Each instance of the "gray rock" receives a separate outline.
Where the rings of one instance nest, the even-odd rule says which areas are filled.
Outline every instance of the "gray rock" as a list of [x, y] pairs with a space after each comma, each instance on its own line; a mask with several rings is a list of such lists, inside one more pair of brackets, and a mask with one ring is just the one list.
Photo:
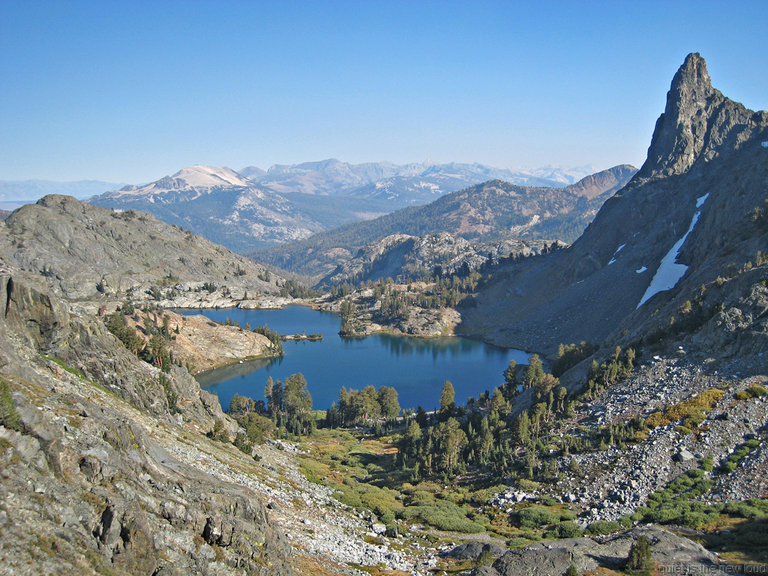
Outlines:
[[458, 560], [476, 560], [483, 553], [489, 553], [496, 558], [505, 552], [505, 548], [496, 544], [477, 541], [471, 541], [459, 545], [445, 552], [441, 553], [441, 556]]
[[383, 534], [386, 532], [387, 528], [385, 524], [379, 522], [375, 522], [371, 524], [371, 530], [374, 534], [378, 535]]
[[687, 462], [695, 459], [695, 456], [691, 452], [684, 448], [683, 448], [674, 455], [673, 459], [677, 462]]
[[687, 564], [705, 566], [716, 566], [720, 563], [717, 557], [699, 545], [685, 538], [677, 536], [659, 527], [650, 525], [635, 528], [625, 533], [601, 542], [586, 538], [576, 538], [550, 542], [536, 543], [523, 548], [508, 551], [492, 565], [492, 569], [476, 570], [471, 574], [475, 576], [562, 576], [572, 564], [580, 573], [595, 570], [599, 567], [619, 569], [624, 565], [631, 546], [641, 536], [645, 536], [649, 541], [654, 559], [661, 565]]

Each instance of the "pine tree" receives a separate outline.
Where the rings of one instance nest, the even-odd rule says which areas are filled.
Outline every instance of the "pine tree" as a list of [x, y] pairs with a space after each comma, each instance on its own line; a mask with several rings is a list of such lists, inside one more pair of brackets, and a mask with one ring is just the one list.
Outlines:
[[649, 542], [645, 536], [640, 536], [632, 545], [629, 552], [626, 564], [626, 569], [634, 571], [649, 571], [653, 566], [652, 557], [652, 553]]
[[533, 354], [529, 359], [529, 363], [525, 370], [523, 380], [523, 388], [528, 389], [536, 386], [544, 376], [543, 365], [541, 359], [537, 354]]
[[452, 414], [455, 408], [455, 391], [451, 382], [446, 379], [442, 390], [440, 402], [440, 412], [444, 414]]
[[380, 406], [380, 412], [382, 417], [389, 421], [395, 420], [399, 415], [401, 409], [399, 403], [398, 394], [395, 388], [386, 386], [382, 386], [378, 392], [378, 402]]
[[285, 380], [284, 387], [284, 408], [289, 425], [290, 431], [296, 434], [308, 434], [312, 429], [313, 422], [311, 413], [312, 407], [312, 398], [307, 388], [307, 383], [302, 373], [298, 373], [290, 376]]
[[509, 365], [505, 370], [503, 374], [505, 382], [504, 392], [505, 396], [508, 400], [515, 396], [518, 392], [517, 375], [517, 364], [514, 359], [509, 361]]

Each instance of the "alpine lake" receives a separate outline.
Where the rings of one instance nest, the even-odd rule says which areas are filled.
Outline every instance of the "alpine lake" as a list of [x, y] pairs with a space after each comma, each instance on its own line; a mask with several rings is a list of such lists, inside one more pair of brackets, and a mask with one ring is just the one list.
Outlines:
[[265, 325], [283, 335], [322, 334], [322, 340], [283, 340], [284, 355], [279, 358], [259, 359], [235, 364], [196, 376], [202, 388], [218, 395], [223, 408], [228, 409], [231, 398], [236, 394], [263, 401], [267, 377], [283, 381], [292, 374], [301, 373], [306, 378], [314, 409], [325, 410], [338, 400], [340, 388], [361, 390], [368, 385], [393, 387], [397, 390], [401, 407], [415, 409], [420, 406], [428, 411], [438, 409], [443, 385], [448, 379], [454, 386], [456, 404], [464, 404], [469, 397], [475, 397], [502, 384], [504, 371], [512, 360], [526, 365], [530, 354], [519, 350], [501, 348], [463, 337], [451, 336], [429, 339], [401, 335], [377, 334], [362, 338], [343, 338], [339, 336], [340, 320], [337, 315], [302, 306], [290, 306], [276, 310], [212, 309], [200, 310], [176, 310], [186, 315], [201, 314], [214, 321], [224, 323], [227, 319], [244, 327], [248, 323], [252, 328]]

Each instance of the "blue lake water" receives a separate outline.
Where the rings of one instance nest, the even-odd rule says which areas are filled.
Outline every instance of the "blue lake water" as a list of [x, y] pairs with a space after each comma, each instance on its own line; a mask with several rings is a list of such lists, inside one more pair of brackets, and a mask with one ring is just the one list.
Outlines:
[[228, 318], [244, 327], [247, 321], [253, 327], [266, 325], [282, 334], [323, 334], [323, 341], [283, 341], [284, 356], [278, 359], [260, 360], [238, 364], [198, 376], [201, 386], [218, 395], [225, 410], [235, 392], [258, 400], [263, 399], [266, 379], [284, 380], [292, 374], [301, 373], [305, 376], [315, 409], [327, 409], [336, 400], [341, 387], [360, 390], [369, 384], [377, 388], [384, 385], [396, 388], [402, 408], [422, 407], [427, 410], [438, 408], [442, 386], [449, 379], [454, 386], [457, 404], [502, 384], [504, 371], [512, 358], [519, 364], [527, 364], [529, 354], [522, 351], [500, 348], [462, 337], [427, 339], [403, 336], [379, 335], [352, 339], [339, 337], [340, 321], [338, 316], [301, 306], [291, 306], [281, 310], [251, 310], [229, 309], [194, 311], [185, 310], [184, 314], [201, 313], [215, 321], [223, 322]]

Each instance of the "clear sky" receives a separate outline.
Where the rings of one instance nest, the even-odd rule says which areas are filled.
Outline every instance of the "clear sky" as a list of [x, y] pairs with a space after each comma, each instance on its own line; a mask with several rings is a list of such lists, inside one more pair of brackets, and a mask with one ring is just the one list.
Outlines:
[[715, 88], [752, 109], [768, 109], [768, 1], [546, 1], [296, 1], [114, 0], [84, 1], [0, 0], [0, 179], [106, 180], [130, 183], [149, 182], [193, 164], [225, 165], [235, 169], [334, 158], [354, 163], [387, 160], [397, 162], [439, 161], [478, 162], [506, 168], [591, 165], [598, 170], [622, 163], [641, 165], [673, 75], [688, 52], [698, 51], [706, 60]]

